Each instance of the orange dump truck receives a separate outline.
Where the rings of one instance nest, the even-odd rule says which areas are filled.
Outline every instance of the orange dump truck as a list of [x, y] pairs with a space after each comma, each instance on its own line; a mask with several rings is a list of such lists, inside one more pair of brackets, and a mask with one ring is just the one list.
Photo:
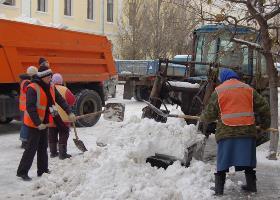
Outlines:
[[[8, 123], [13, 119], [19, 116], [18, 104], [19, 90], [19, 75], [25, 72], [29, 66], [38, 66], [38, 59], [43, 56], [50, 62], [50, 66], [53, 72], [61, 73], [65, 81], [67, 86], [76, 96], [77, 100], [73, 108], [74, 112], [78, 115], [89, 113], [101, 110], [105, 100], [104, 82], [116, 75], [116, 71], [112, 55], [112, 49], [110, 41], [104, 36], [59, 29], [36, 25], [0, 19], [0, 123]], [[77, 121], [79, 126], [92, 126], [99, 120], [100, 116]]]

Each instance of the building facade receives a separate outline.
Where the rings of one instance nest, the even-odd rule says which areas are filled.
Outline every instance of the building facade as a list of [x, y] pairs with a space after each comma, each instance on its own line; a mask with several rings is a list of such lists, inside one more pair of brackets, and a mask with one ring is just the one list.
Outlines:
[[21, 17], [35, 19], [46, 25], [64, 27], [71, 30], [78, 30], [80, 31], [98, 34], [105, 35], [114, 43], [114, 41], [118, 31], [118, 21], [121, 9], [122, 0], [0, 0], [0, 15], [1, 17], [13, 20]]

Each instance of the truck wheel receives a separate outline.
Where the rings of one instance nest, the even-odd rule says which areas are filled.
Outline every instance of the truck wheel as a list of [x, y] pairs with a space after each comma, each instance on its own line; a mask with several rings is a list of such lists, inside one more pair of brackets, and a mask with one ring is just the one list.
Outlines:
[[4, 119], [0, 119], [0, 124], [6, 124], [10, 123], [13, 119], [14, 118], [6, 118]]
[[134, 94], [134, 98], [138, 101], [145, 100], [149, 100], [150, 94], [150, 92], [148, 88], [144, 86], [136, 86], [136, 88]]
[[[98, 93], [92, 90], [91, 90], [85, 89], [87, 90], [82, 90], [82, 91], [76, 94], [76, 102], [74, 106], [74, 112], [77, 116], [90, 113], [96, 112], [101, 110], [102, 108], [102, 101]], [[79, 126], [90, 127], [96, 124], [98, 121], [101, 115], [102, 114], [100, 114], [93, 117], [88, 117], [78, 120], [76, 124]]]

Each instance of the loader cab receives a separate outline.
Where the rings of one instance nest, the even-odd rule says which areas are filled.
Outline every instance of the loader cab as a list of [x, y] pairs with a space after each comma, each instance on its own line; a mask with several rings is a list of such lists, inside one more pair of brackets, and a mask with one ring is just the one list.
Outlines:
[[262, 87], [260, 77], [265, 77], [267, 73], [266, 72], [266, 68], [264, 56], [252, 49], [245, 45], [231, 41], [232, 37], [248, 41], [255, 43], [259, 40], [258, 35], [254, 30], [247, 27], [240, 27], [242, 26], [235, 27], [230, 25], [218, 24], [211, 24], [202, 26], [194, 31], [193, 54], [193, 61], [202, 63], [196, 64], [192, 64], [189, 76], [199, 78], [203, 80], [207, 79], [207, 76], [210, 69], [209, 65], [203, 63], [203, 62], [207, 63], [211, 62], [220, 63], [220, 67], [228, 67], [232, 68], [239, 73], [243, 81], [247, 83], [256, 87]]

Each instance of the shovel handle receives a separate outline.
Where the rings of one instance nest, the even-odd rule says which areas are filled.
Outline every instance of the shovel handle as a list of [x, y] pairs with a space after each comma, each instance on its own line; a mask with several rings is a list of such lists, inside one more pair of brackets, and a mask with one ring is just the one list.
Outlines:
[[93, 112], [95, 113], [90, 113], [78, 116], [76, 116], [76, 120], [78, 120], [82, 118], [89, 117], [90, 117], [101, 114], [105, 112], [105, 110], [101, 110], [103, 111]]
[[198, 116], [185, 115], [181, 115], [169, 114], [168, 117], [182, 118], [187, 119], [199, 120], [201, 118]]
[[76, 125], [75, 127], [75, 122], [72, 123], [74, 129], [75, 137], [78, 141], [79, 139], [79, 138], [77, 134]]
[[[187, 119], [199, 120], [200, 118], [199, 116], [183, 115], [181, 115], [169, 114], [168, 117], [182, 118]], [[273, 128], [269, 128], [263, 131], [266, 131], [276, 133], [278, 132], [278, 129]], [[261, 129], [261, 128], [260, 126], [256, 126], [257, 129]]]
[[[278, 132], [278, 129], [273, 128], [269, 128], [264, 130], [265, 131], [276, 133]], [[255, 126], [258, 128], [256, 129], [261, 129], [261, 127], [259, 126]]]

